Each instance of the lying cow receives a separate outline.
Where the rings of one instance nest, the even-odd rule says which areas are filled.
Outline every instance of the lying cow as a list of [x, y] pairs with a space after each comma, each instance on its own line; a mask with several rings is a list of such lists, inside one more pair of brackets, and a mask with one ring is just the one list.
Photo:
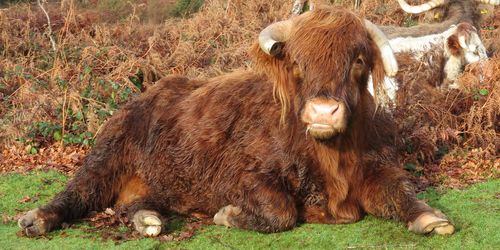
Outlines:
[[[487, 59], [487, 55], [486, 50], [479, 36], [475, 27], [468, 23], [460, 23], [457, 25], [453, 25], [447, 30], [442, 33], [429, 35], [420, 37], [401, 37], [390, 39], [389, 42], [397, 58], [398, 64], [405, 65], [412, 63], [420, 65], [419, 71], [426, 71], [428, 75], [440, 76], [433, 79], [433, 85], [444, 89], [451, 88], [459, 88], [456, 80], [463, 70], [466, 65]], [[404, 77], [408, 72], [399, 72], [396, 77], [387, 77], [384, 81], [384, 91], [393, 103], [400, 84], [407, 84], [403, 81], [396, 80]], [[369, 81], [369, 92], [374, 94], [373, 82]], [[412, 58], [407, 58], [409, 53]]]
[[318, 6], [314, 11], [288, 20], [272, 24], [263, 30], [251, 52], [256, 64], [255, 69], [225, 75], [202, 81], [172, 76], [163, 79], [145, 93], [127, 105], [107, 122], [92, 151], [67, 187], [48, 204], [25, 214], [17, 222], [27, 236], [41, 235], [60, 227], [62, 223], [84, 216], [91, 211], [113, 206], [126, 207], [137, 230], [145, 236], [157, 236], [163, 227], [161, 213], [173, 212], [182, 214], [199, 213], [213, 215], [216, 224], [264, 232], [277, 232], [291, 229], [300, 221], [319, 223], [350, 223], [358, 221], [367, 213], [404, 222], [412, 232], [446, 234], [454, 232], [454, 227], [443, 214], [417, 199], [412, 184], [397, 163], [390, 123], [375, 111], [374, 99], [367, 91], [368, 74], [372, 74], [376, 85], [383, 79], [385, 73], [392, 76], [397, 70], [394, 57], [383, 34], [376, 26], [346, 10]]
[[[479, 22], [479, 12], [475, 1], [465, 0], [432, 0], [426, 3], [416, 6], [411, 6], [403, 0], [398, 0], [403, 10], [407, 12], [417, 14], [441, 6], [446, 3], [448, 3], [445, 19], [441, 23], [427, 24], [422, 24], [411, 27], [396, 27], [380, 26], [389, 39], [391, 47], [396, 55], [399, 64], [403, 64], [420, 61], [427, 56], [426, 66], [427, 67], [420, 67], [420, 71], [428, 71], [428, 75], [438, 75], [443, 76], [437, 79], [434, 85], [446, 88], [459, 88], [455, 81], [464, 68], [467, 64], [474, 63], [487, 58], [486, 50], [478, 34]], [[393, 78], [389, 78], [384, 81], [384, 89], [391, 101], [394, 101], [399, 83]], [[494, 5], [498, 5], [498, 1], [488, 0], [477, 1], [487, 3]], [[406, 60], [406, 53], [412, 53], [415, 60]], [[370, 93], [374, 93], [373, 87], [369, 84]], [[396, 78], [402, 78], [405, 77], [401, 75]], [[433, 57], [427, 57], [430, 53]]]

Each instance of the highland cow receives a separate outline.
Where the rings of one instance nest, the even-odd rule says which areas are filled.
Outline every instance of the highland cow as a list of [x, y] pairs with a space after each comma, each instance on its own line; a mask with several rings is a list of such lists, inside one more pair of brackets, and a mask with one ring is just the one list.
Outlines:
[[403, 221], [413, 232], [447, 234], [454, 232], [454, 227], [443, 214], [417, 199], [412, 185], [405, 172], [399, 166], [393, 145], [395, 140], [390, 124], [381, 113], [377, 113], [374, 100], [367, 90], [368, 75], [372, 73], [376, 87], [385, 74], [393, 75], [397, 71], [394, 56], [382, 32], [371, 23], [345, 10], [320, 6], [309, 13], [270, 25], [260, 33], [258, 41], [250, 51], [256, 65], [252, 70], [236, 72], [206, 80], [194, 80], [173, 76], [165, 78], [124, 107], [107, 122], [94, 147], [64, 191], [58, 194], [49, 204], [28, 212], [17, 223], [28, 236], [40, 235], [60, 227], [61, 223], [85, 216], [88, 212], [112, 206], [126, 207], [137, 231], [146, 236], [158, 236], [164, 224], [161, 214], [172, 212], [182, 214], [201, 213], [213, 216], [216, 224], [264, 232], [278, 232], [291, 229], [299, 222], [322, 223], [351, 223], [360, 220], [365, 213]]
[[[420, 82], [428, 82], [430, 86], [439, 88], [443, 90], [460, 88], [456, 80], [463, 70], [466, 65], [488, 59], [486, 50], [477, 32], [477, 29], [468, 23], [460, 23], [457, 25], [453, 25], [448, 29], [442, 33], [418, 37], [407, 37], [390, 39], [389, 42], [395, 54], [400, 68], [417, 68], [416, 72], [398, 72], [395, 77], [386, 77], [384, 81], [384, 86], [383, 90], [391, 102], [395, 102], [397, 95], [402, 94], [399, 90], [402, 86], [404, 88], [407, 83], [404, 79], [425, 73], [427, 77]], [[375, 94], [371, 80], [368, 88], [371, 94]], [[419, 67], [412, 67], [417, 64]]]
[[[398, 0], [403, 10], [409, 13], [417, 14], [435, 8], [445, 6], [444, 19], [441, 23], [421, 24], [410, 27], [400, 27], [378, 26], [388, 37], [399, 64], [407, 68], [411, 67], [410, 63], [421, 63], [426, 65], [419, 68], [418, 75], [423, 71], [429, 76], [433, 75], [433, 79], [427, 79], [434, 86], [444, 89], [459, 87], [455, 81], [466, 65], [487, 59], [486, 49], [479, 36], [479, 11], [476, 3], [481, 2], [497, 6], [500, 2], [496, 0], [479, 0], [475, 1], [469, 0], [433, 0], [417, 6], [411, 6], [404, 0]], [[384, 82], [384, 89], [391, 101], [395, 101], [397, 89], [406, 82], [397, 80], [407, 77], [407, 72], [398, 74], [396, 78], [387, 78]], [[407, 53], [413, 54], [412, 58], [407, 58]], [[369, 90], [373, 94], [373, 90], [369, 83]]]

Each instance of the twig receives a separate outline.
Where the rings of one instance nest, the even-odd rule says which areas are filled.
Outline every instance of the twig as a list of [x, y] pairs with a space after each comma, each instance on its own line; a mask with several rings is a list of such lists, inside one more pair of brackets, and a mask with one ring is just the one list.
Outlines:
[[61, 143], [61, 148], [64, 148], [64, 136], [65, 132], [66, 114], [66, 109], [67, 95], [68, 89], [67, 85], [64, 92], [63, 105], [62, 114], [62, 118]]
[[[41, 1], [42, 0], [37, 0], [37, 2], [39, 6], [44, 13], [46, 17], [48, 25], [48, 30], [49, 34], [48, 34], [51, 44], [52, 44], [52, 48], [55, 53], [56, 49], [56, 44], [54, 38], [52, 36], [52, 31], [50, 18]], [[43, 0], [44, 2], [47, 0]]]
[[353, 5], [354, 9], [358, 10], [361, 4], [361, 0], [354, 0], [354, 1]]
[[231, 4], [231, 0], [228, 0], [227, 3], [226, 9], [225, 12], [226, 16], [229, 12], [229, 9]]

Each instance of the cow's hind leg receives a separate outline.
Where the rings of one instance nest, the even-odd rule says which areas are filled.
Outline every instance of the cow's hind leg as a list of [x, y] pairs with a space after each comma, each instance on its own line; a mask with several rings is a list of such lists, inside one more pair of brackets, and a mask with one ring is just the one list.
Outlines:
[[214, 217], [214, 223], [218, 225], [224, 225], [230, 227], [235, 227], [269, 233], [288, 230], [294, 227], [296, 223], [298, 215], [296, 205], [292, 196], [283, 192], [269, 188], [260, 187], [255, 189], [248, 193], [248, 197], [239, 206], [233, 205], [228, 205], [220, 209], [218, 213]]
[[46, 205], [28, 212], [18, 220], [18, 225], [27, 236], [36, 236], [44, 234], [60, 227], [62, 223], [83, 217], [89, 212], [103, 210], [104, 208], [112, 206], [120, 189], [122, 178], [125, 174], [125, 169], [119, 161], [113, 158], [117, 155], [111, 148], [119, 148], [116, 144], [114, 138], [104, 138], [101, 142], [97, 144], [90, 155], [86, 159], [83, 165], [68, 184], [64, 190], [58, 194]]
[[413, 186], [405, 175], [404, 171], [394, 168], [384, 168], [374, 169], [368, 173], [364, 181], [361, 197], [361, 202], [366, 212], [377, 216], [401, 220], [407, 223], [410, 231], [421, 234], [431, 233], [442, 234], [452, 234], [454, 231], [454, 227], [442, 212], [432, 208], [424, 202], [417, 199]]

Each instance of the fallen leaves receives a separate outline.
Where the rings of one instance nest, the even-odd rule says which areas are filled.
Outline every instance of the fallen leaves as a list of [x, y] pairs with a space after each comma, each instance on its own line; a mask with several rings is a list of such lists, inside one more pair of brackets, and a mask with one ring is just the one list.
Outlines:
[[60, 144], [55, 144], [39, 150], [37, 154], [28, 154], [23, 146], [19, 144], [4, 146], [0, 156], [0, 174], [16, 172], [14, 173], [23, 173], [36, 170], [55, 170], [71, 176], [77, 168], [82, 165], [84, 157], [87, 153], [87, 149], [75, 146], [67, 146], [61, 149]]
[[19, 213], [13, 216], [5, 215], [3, 215], [1, 216], [1, 220], [3, 224], [6, 224], [12, 222], [16, 222], [20, 219], [19, 218], [25, 214], [23, 213]]
[[[107, 208], [102, 212], [93, 212], [84, 220], [90, 223], [91, 227], [84, 230], [93, 233], [98, 233], [103, 240], [112, 240], [119, 244], [126, 241], [143, 238], [134, 228], [133, 223], [128, 218], [126, 212], [119, 209], [115, 210], [111, 208]], [[164, 242], [173, 241], [177, 242], [191, 239], [196, 234], [197, 230], [201, 229], [203, 224], [209, 223], [207, 220], [200, 220], [192, 218], [187, 218], [187, 223], [179, 230], [181, 231], [169, 232], [164, 229], [168, 226], [168, 222], [178, 218], [178, 216], [172, 216], [166, 219], [167, 223], [166, 227], [164, 226], [162, 234], [156, 237], [159, 241]], [[123, 232], [122, 226], [126, 226], [127, 230]]]
[[197, 230], [201, 229], [202, 225], [202, 221], [194, 221], [189, 223], [188, 223], [184, 226], [183, 230], [179, 233], [174, 233], [170, 234], [162, 235], [159, 236], [159, 240], [163, 242], [174, 241], [181, 241], [191, 239], [194, 235]]
[[425, 174], [434, 183], [440, 183], [448, 187], [461, 189], [466, 187], [469, 185], [490, 179], [500, 178], [500, 159], [486, 150], [482, 149], [477, 149], [475, 150], [456, 150], [443, 157], [439, 164], [434, 166], [434, 168], [428, 168]]
[[128, 227], [131, 227], [131, 222], [129, 222], [128, 218], [124, 212], [116, 213], [113, 209], [109, 208], [105, 208], [107, 209], [103, 212], [91, 212], [88, 217], [85, 220], [90, 222], [93, 227], [97, 229], [109, 227], [108, 228], [116, 227], [122, 225], [124, 225]]
[[39, 195], [36, 195], [32, 197], [28, 196], [26, 196], [19, 200], [18, 203], [24, 203], [33, 202], [37, 202], [39, 199]]

